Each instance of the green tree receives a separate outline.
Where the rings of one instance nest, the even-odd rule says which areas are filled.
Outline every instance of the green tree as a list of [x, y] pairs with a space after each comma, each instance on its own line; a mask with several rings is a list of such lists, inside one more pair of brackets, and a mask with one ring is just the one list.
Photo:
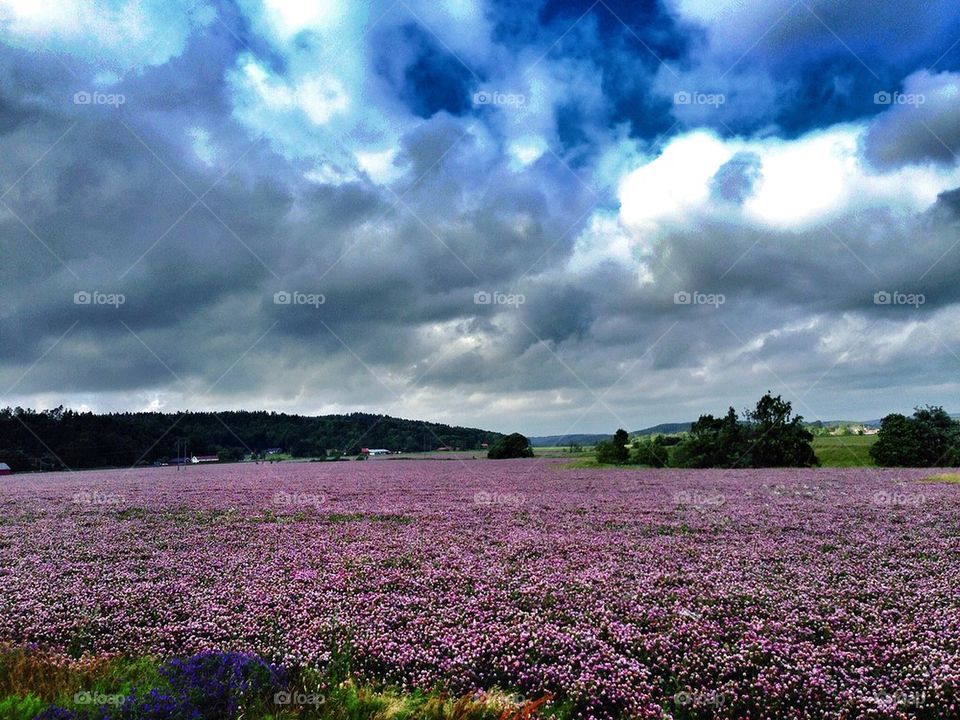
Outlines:
[[871, 456], [878, 465], [885, 466], [912, 467], [953, 466], [960, 462], [960, 425], [948, 415], [941, 406], [917, 407], [911, 418], [897, 413], [888, 415], [882, 419], [877, 441], [870, 449]]
[[629, 435], [624, 429], [618, 429], [614, 435], [610, 440], [598, 443], [596, 447], [596, 458], [599, 463], [606, 464], [624, 464], [628, 462], [629, 458], [629, 447], [628, 449]]
[[496, 441], [488, 450], [488, 459], [530, 458], [534, 456], [533, 450], [528, 439], [523, 435], [519, 433], [513, 433]]
[[747, 434], [734, 409], [731, 407], [723, 418], [717, 418], [709, 414], [703, 415], [692, 425], [689, 433], [678, 446], [673, 456], [676, 466], [694, 468], [729, 467], [742, 467], [748, 465], [748, 449]]
[[669, 453], [661, 435], [653, 438], [637, 438], [633, 443], [630, 453], [630, 463], [640, 465], [657, 468], [667, 467], [669, 459]]
[[754, 467], [806, 467], [819, 464], [811, 445], [814, 436], [804, 427], [802, 416], [792, 416], [792, 404], [779, 396], [773, 397], [769, 391], [759, 400], [755, 409], [747, 413], [750, 444], [748, 450], [750, 457], [749, 466]]
[[242, 461], [244, 454], [243, 448], [231, 447], [219, 449], [217, 453], [219, 462], [237, 462]]
[[814, 436], [804, 427], [801, 415], [793, 417], [791, 404], [768, 392], [758, 402], [755, 409], [745, 412], [745, 420], [741, 421], [732, 406], [723, 418], [703, 414], [692, 426], [689, 434], [678, 446], [673, 456], [674, 464], [680, 467], [708, 468], [713, 467], [729, 468], [738, 467], [805, 467], [819, 464], [811, 444]]

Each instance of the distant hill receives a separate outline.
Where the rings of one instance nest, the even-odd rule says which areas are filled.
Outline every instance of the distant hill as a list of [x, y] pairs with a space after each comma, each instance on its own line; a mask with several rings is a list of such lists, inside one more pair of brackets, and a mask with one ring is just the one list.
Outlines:
[[613, 434], [571, 434], [567, 435], [558, 435], [529, 437], [530, 442], [533, 447], [548, 447], [567, 446], [573, 444], [579, 444], [585, 446], [591, 446], [599, 442], [610, 438]]
[[502, 434], [486, 430], [362, 413], [343, 415], [305, 416], [280, 413], [239, 411], [164, 413], [153, 412], [97, 414], [61, 409], [43, 411], [0, 409], [0, 462], [7, 462], [15, 471], [128, 466], [168, 460], [177, 456], [175, 444], [178, 439], [187, 440], [189, 455], [219, 455], [224, 459], [239, 459], [248, 454], [271, 451], [301, 457], [321, 457], [329, 453], [357, 454], [362, 447], [404, 451], [435, 450], [440, 447], [474, 451], [501, 438]]
[[[610, 439], [613, 433], [607, 434], [573, 434], [530, 437], [532, 447], [548, 447], [567, 446], [574, 443], [586, 446], [591, 446], [601, 441]], [[684, 423], [664, 423], [654, 426], [630, 432], [630, 436], [645, 436], [657, 434], [672, 434], [688, 431], [693, 423], [688, 422]]]
[[635, 435], [644, 436], [660, 434], [674, 434], [689, 431], [693, 422], [684, 422], [682, 423], [663, 423], [631, 433], [631, 435]]

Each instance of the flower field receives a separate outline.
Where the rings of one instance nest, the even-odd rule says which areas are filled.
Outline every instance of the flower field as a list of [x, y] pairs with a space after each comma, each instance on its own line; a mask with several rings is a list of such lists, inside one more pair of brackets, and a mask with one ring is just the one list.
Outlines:
[[532, 698], [552, 693], [554, 713], [585, 718], [953, 718], [960, 716], [960, 485], [921, 481], [930, 471], [854, 469], [713, 471], [575, 470], [549, 460], [491, 461], [376, 461], [363, 462], [238, 465], [12, 476], [0, 482], [0, 645], [32, 644], [72, 659], [113, 654], [179, 657], [206, 650], [250, 652], [284, 666], [324, 666], [334, 658], [349, 657], [351, 671], [366, 682], [466, 693], [497, 688]]

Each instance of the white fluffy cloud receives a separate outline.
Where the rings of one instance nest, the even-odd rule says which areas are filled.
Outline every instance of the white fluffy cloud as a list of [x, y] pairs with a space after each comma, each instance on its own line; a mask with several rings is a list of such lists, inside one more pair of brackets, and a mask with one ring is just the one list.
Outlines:
[[5, 42], [27, 48], [40, 44], [48, 49], [71, 55], [121, 71], [144, 65], [159, 65], [182, 52], [191, 32], [212, 22], [215, 16], [214, 7], [204, 3], [197, 4], [186, 0], [58, 0], [54, 2], [37, 2], [33, 0], [0, 0], [0, 31]]
[[[844, 215], [880, 207], [903, 214], [919, 213], [936, 201], [938, 194], [960, 185], [960, 171], [955, 167], [916, 166], [877, 172], [864, 160], [859, 147], [868, 128], [864, 125], [840, 125], [790, 140], [767, 138], [750, 140], [722, 139], [709, 131], [695, 131], [672, 139], [659, 155], [626, 174], [620, 184], [621, 220], [640, 237], [694, 227], [708, 217], [730, 219], [759, 229], [803, 230], [836, 220]], [[750, 194], [738, 206], [718, 201], [710, 192], [711, 183], [719, 169], [738, 153], [748, 153], [759, 160], [758, 176]]]

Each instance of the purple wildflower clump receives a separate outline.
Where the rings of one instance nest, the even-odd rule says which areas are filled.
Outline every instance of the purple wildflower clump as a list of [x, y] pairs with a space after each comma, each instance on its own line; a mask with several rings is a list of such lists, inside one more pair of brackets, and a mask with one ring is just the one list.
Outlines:
[[170, 661], [160, 670], [161, 674], [169, 683], [174, 694], [182, 698], [185, 706], [191, 704], [198, 709], [197, 720], [215, 720], [235, 717], [247, 706], [268, 703], [276, 692], [286, 688], [286, 671], [251, 654], [232, 652], [221, 653], [208, 651], [196, 654], [184, 660], [175, 659]]
[[[195, 699], [179, 694], [171, 694], [161, 689], [153, 688], [142, 695], [131, 694], [116, 710], [107, 709], [100, 715], [95, 716], [89, 720], [205, 720], [213, 716], [206, 714], [197, 704]], [[219, 715], [218, 718], [228, 718], [234, 716]]]
[[287, 672], [251, 654], [232, 652], [221, 653], [205, 651], [184, 659], [172, 659], [159, 669], [165, 683], [163, 688], [136, 688], [119, 705], [69, 710], [54, 706], [38, 716], [37, 720], [228, 720], [241, 717], [252, 707], [268, 707], [277, 692], [287, 688]]
[[73, 711], [56, 706], [51, 706], [36, 716], [33, 720], [80, 720], [81, 715]]

